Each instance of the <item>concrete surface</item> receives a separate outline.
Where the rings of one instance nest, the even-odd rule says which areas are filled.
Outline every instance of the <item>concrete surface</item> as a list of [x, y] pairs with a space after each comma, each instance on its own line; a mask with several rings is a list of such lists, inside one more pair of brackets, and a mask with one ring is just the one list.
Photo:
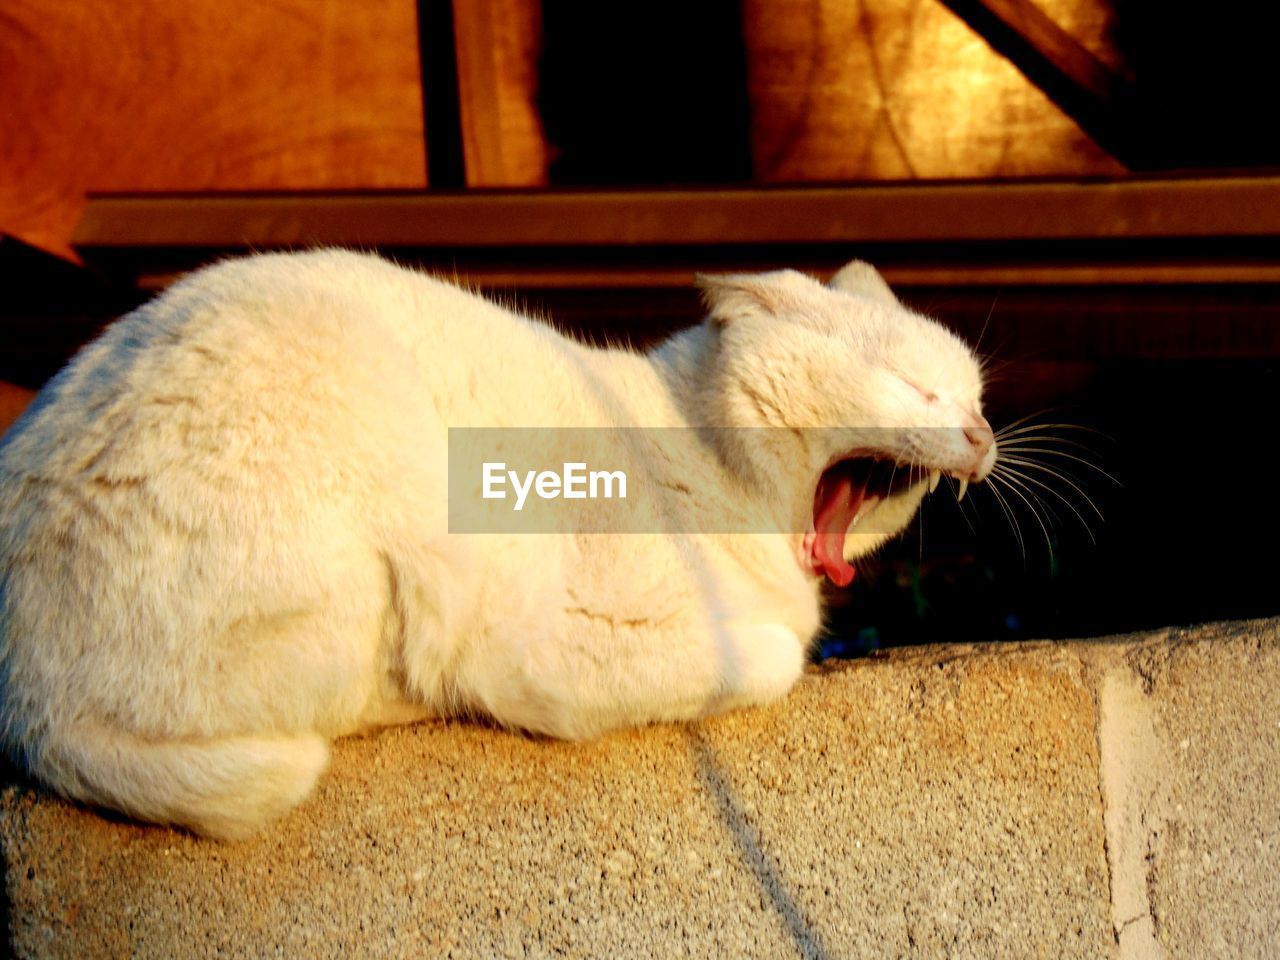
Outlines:
[[1280, 625], [1279, 621], [1224, 625], [1099, 642], [920, 648], [814, 670], [783, 703], [686, 727], [658, 727], [581, 745], [532, 740], [469, 724], [428, 724], [341, 743], [317, 796], [266, 836], [235, 846], [102, 817], [15, 783], [6, 789], [0, 816], [12, 950], [18, 957], [1018, 957], [1270, 957], [1280, 949]]

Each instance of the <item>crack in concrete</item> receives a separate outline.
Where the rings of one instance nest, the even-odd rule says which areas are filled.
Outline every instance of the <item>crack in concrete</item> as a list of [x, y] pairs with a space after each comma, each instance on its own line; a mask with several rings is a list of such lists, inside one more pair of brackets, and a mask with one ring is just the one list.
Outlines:
[[1160, 744], [1146, 694], [1151, 678], [1127, 664], [1114, 662], [1104, 665], [1097, 682], [1099, 777], [1104, 823], [1104, 843], [1115, 940], [1120, 960], [1164, 960], [1168, 956], [1157, 938], [1158, 925], [1154, 907], [1154, 840], [1158, 834], [1148, 819], [1159, 781]]
[[[1103, 851], [1106, 870], [1107, 896], [1112, 908], [1113, 923], [1112, 928], [1112, 935], [1118, 950], [1120, 946], [1120, 935], [1123, 925], [1117, 926], [1114, 922], [1116, 893], [1116, 884], [1113, 863], [1115, 855], [1112, 849], [1111, 839], [1108, 833], [1104, 828], [1103, 843]], [[1099, 798], [1105, 825], [1107, 805], [1107, 794], [1102, 782], [1102, 776], [1100, 772], [1099, 777]], [[1099, 729], [1095, 726], [1095, 736], [1098, 742], [1098, 753], [1100, 765], [1103, 754], [1103, 746]]]

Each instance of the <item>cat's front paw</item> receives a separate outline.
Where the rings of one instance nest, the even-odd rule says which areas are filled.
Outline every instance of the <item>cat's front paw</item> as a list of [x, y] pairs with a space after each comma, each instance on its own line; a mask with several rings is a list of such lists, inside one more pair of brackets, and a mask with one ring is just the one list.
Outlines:
[[805, 660], [804, 645], [794, 630], [782, 624], [736, 624], [725, 628], [727, 642], [723, 644], [722, 674], [724, 682], [725, 696], [721, 706], [725, 708], [769, 702], [786, 694], [802, 673]]

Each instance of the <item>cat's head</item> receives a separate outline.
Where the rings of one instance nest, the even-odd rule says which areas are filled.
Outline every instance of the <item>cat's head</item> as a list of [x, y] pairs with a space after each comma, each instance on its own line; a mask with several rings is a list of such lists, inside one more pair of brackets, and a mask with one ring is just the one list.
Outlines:
[[995, 463], [996, 441], [982, 411], [983, 375], [972, 349], [940, 324], [902, 306], [873, 267], [854, 260], [826, 285], [795, 271], [699, 278], [717, 334], [718, 409], [711, 414], [719, 424], [739, 428], [770, 428], [741, 432], [760, 448], [748, 454], [755, 470], [768, 469], [794, 502], [790, 506], [802, 565], [844, 586], [854, 577], [849, 560], [868, 552], [906, 527], [925, 494], [945, 475], [955, 480], [961, 495], [968, 483], [986, 479]]

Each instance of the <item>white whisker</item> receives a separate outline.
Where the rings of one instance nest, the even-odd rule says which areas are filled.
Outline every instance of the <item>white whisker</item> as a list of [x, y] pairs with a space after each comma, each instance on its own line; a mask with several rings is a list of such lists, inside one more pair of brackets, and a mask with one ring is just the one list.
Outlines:
[[1053, 448], [1058, 453], [1057, 447], [1067, 447], [1097, 456], [1098, 452], [1095, 448], [1087, 444], [1050, 434], [1028, 434], [1000, 442], [999, 447], [1006, 449], [1026, 449], [1033, 444], [1051, 444], [1058, 445]]
[[[1101, 511], [1093, 500], [1074, 480], [1073, 476], [1063, 471], [1057, 470], [1048, 465], [1026, 458], [1013, 456], [1002, 457], [996, 466], [1005, 466], [1007, 469], [1009, 464], [1037, 470], [1062, 481], [1072, 488], [1090, 507], [1100, 520], [1106, 520]], [[1034, 482], [1033, 478], [1026, 477]]]
[[[966, 511], [965, 502], [959, 500], [957, 495], [954, 501], [971, 533], [977, 532]], [[948, 475], [946, 478], [954, 496], [958, 493], [956, 483], [953, 478]], [[975, 515], [978, 515], [975, 498], [967, 498], [969, 504], [974, 505], [974, 509]]]
[[1124, 487], [1121, 482], [1101, 467], [1086, 459], [1063, 451], [1050, 448], [1038, 447], [1019, 447], [1013, 447], [1014, 452], [1018, 454], [1038, 453], [1067, 459], [1081, 464], [1095, 471], [1120, 487]]
[[1022, 421], [1018, 421], [1003, 428], [994, 434], [998, 440], [1021, 435], [1037, 430], [1060, 429], [1092, 434], [1108, 440], [1112, 439], [1109, 435], [1090, 427], [1075, 424], [1054, 422], [1044, 423], [1030, 423], [1017, 429], [1013, 429], [1016, 425], [1025, 423], [1026, 418]]
[[[918, 527], [918, 564], [922, 569], [923, 565], [923, 534], [924, 522], [923, 511], [921, 511]], [[917, 460], [914, 455], [910, 460], [909, 470], [912, 471], [916, 470]], [[921, 470], [923, 473], [923, 466]]]
[[1051, 409], [1022, 417], [1008, 424], [999, 431], [994, 432], [997, 440], [1006, 435], [1010, 435], [1013, 430], [1027, 423], [1027, 429], [1038, 429], [1039, 425], [1029, 423], [1036, 418], [1056, 411]]
[[[993, 299], [991, 305], [973, 349], [977, 355], [999, 299], [998, 292]], [[980, 357], [980, 367], [985, 373], [987, 363], [990, 363], [990, 357]]]
[[988, 488], [996, 500], [1002, 511], [1010, 523], [1011, 529], [1019, 545], [1022, 560], [1025, 567], [1027, 557], [1024, 539], [1022, 535], [1015, 515], [1006, 501], [994, 484], [988, 484]]
[[[1005, 466], [1001, 471], [1001, 475], [1008, 481], [1012, 482], [1016, 479], [1043, 489], [1064, 503], [1078, 519], [1092, 543], [1096, 544], [1097, 542], [1092, 530], [1085, 518], [1069, 499], [1050, 485], [1034, 477]], [[1101, 519], [1101, 514], [1090, 500], [1090, 504]], [[1046, 509], [1049, 504], [1045, 503]]]
[[1038, 506], [1042, 512], [1050, 528], [1054, 527], [1056, 521], [1061, 524], [1062, 518], [1043, 497], [1026, 482], [1026, 478], [1006, 468], [997, 473], [1006, 484], [1012, 485], [1023, 491], [1031, 501], [1031, 506]]
[[994, 474], [988, 479], [1001, 481], [1009, 492], [1017, 496], [1027, 506], [1036, 522], [1040, 526], [1045, 537], [1051, 566], [1055, 564], [1052, 540], [1048, 527], [1029, 499], [1016, 487], [1010, 482], [1010, 478]]

